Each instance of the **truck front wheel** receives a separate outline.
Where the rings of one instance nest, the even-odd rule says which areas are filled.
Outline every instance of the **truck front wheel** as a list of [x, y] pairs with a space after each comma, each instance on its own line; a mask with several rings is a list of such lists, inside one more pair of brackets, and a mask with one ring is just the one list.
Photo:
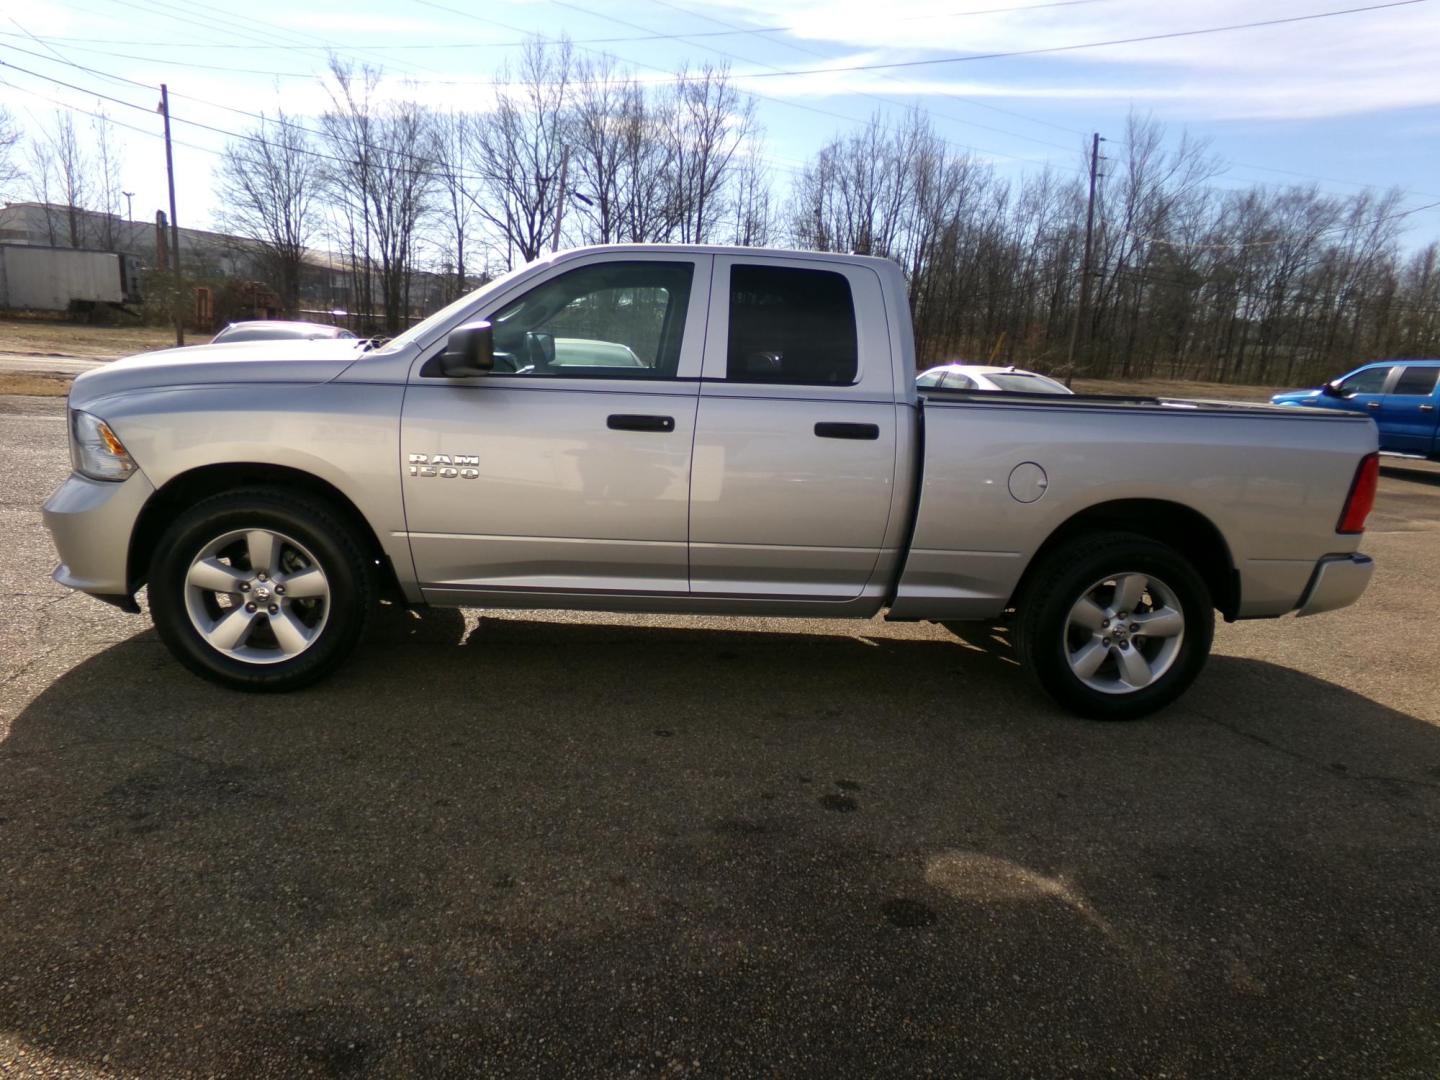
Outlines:
[[325, 676], [347, 656], [359, 640], [375, 600], [373, 573], [352, 533], [329, 507], [279, 489], [256, 488], [223, 493], [199, 502], [175, 520], [156, 546], [149, 577], [150, 608], [159, 635], [176, 658], [192, 671], [220, 685], [248, 691], [283, 691], [297, 688]]
[[1208, 657], [1213, 635], [1213, 604], [1206, 583], [1186, 558], [1167, 546], [1135, 534], [1108, 532], [1089, 534], [1060, 545], [1044, 556], [1019, 604], [1019, 646], [1023, 662], [1039, 685], [1059, 703], [1082, 716], [1098, 719], [1132, 719], [1152, 713], [1176, 699], [1198, 675]]

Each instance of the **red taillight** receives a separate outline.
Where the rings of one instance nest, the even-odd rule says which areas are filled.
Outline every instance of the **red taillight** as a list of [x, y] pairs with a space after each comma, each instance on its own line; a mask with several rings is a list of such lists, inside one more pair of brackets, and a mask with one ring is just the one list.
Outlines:
[[1375, 451], [1364, 457], [1358, 466], [1337, 527], [1337, 532], [1343, 534], [1359, 534], [1364, 531], [1366, 520], [1374, 505], [1379, 475], [1379, 455]]

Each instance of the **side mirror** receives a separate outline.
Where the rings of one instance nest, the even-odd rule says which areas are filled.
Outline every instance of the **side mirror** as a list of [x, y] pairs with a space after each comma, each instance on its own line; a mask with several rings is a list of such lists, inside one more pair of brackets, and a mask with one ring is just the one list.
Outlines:
[[1323, 396], [1341, 398], [1346, 396], [1339, 388], [1337, 384], [1333, 382], [1326, 382], [1320, 388], [1320, 392]]
[[439, 358], [439, 374], [453, 378], [475, 377], [489, 373], [494, 367], [493, 337], [491, 325], [487, 320], [459, 326], [449, 334], [444, 351]]

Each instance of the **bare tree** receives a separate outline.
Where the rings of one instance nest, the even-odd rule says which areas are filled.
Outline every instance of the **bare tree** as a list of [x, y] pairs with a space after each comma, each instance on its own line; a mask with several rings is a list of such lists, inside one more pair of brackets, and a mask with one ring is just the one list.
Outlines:
[[47, 140], [32, 138], [27, 149], [27, 166], [25, 170], [25, 179], [29, 197], [41, 207], [47, 235], [47, 243], [51, 246], [58, 246], [58, 220], [54, 205], [55, 166], [53, 149]]
[[306, 131], [281, 112], [273, 120], [262, 117], [260, 123], [245, 135], [227, 144], [217, 172], [216, 195], [220, 207], [215, 216], [218, 227], [254, 242], [265, 255], [278, 282], [278, 292], [287, 315], [298, 313], [302, 271], [306, 249], [319, 226], [320, 165]]
[[742, 246], [770, 246], [775, 228], [775, 219], [771, 204], [771, 186], [768, 174], [763, 165], [754, 154], [748, 154], [741, 161], [734, 176], [731, 217], [733, 224], [732, 243]]
[[607, 55], [597, 61], [580, 60], [577, 70], [574, 117], [572, 121], [571, 152], [573, 177], [568, 186], [582, 197], [575, 211], [583, 224], [579, 231], [585, 243], [614, 243], [623, 236], [623, 216], [630, 158], [627, 152], [629, 118], [645, 109], [643, 91], [630, 76], [620, 74], [615, 59]]
[[20, 129], [9, 111], [0, 106], [0, 197], [10, 196], [15, 190], [17, 180], [23, 175], [23, 167], [19, 159], [19, 153], [22, 137]]
[[52, 207], [58, 201], [63, 216], [64, 234], [69, 246], [79, 248], [85, 244], [84, 214], [91, 195], [90, 163], [75, 127], [72, 114], [63, 110], [56, 110], [54, 131], [47, 131], [42, 127], [39, 134], [32, 138], [30, 150], [30, 188], [32, 196], [46, 207], [47, 224], [52, 244], [56, 243], [56, 226], [51, 217]]
[[98, 105], [92, 121], [94, 209], [100, 213], [98, 243], [104, 250], [114, 251], [119, 243], [118, 226], [123, 186], [121, 178], [122, 154], [114, 136], [114, 126], [102, 106]]
[[328, 89], [332, 105], [321, 116], [322, 144], [326, 153], [322, 173], [328, 206], [336, 220], [334, 230], [343, 240], [345, 259], [350, 281], [349, 307], [358, 324], [367, 329], [374, 310], [372, 231], [369, 192], [374, 121], [372, 100], [381, 81], [381, 71], [368, 66], [356, 67], [331, 56]]
[[332, 56], [328, 86], [332, 106], [321, 116], [326, 163], [326, 186], [348, 239], [359, 315], [368, 317], [373, 301], [372, 270], [380, 291], [386, 331], [397, 332], [408, 315], [411, 285], [422, 223], [432, 212], [437, 181], [433, 113], [409, 97], [380, 99], [381, 72], [371, 67], [356, 67]]
[[370, 205], [385, 314], [385, 330], [398, 333], [409, 313], [411, 284], [421, 223], [432, 211], [436, 180], [435, 161], [427, 154], [432, 147], [433, 115], [428, 108], [412, 100], [398, 100], [385, 103], [374, 126], [367, 173]]
[[506, 265], [533, 260], [550, 244], [555, 232], [568, 171], [574, 120], [570, 97], [575, 75], [573, 52], [567, 40], [554, 45], [537, 39], [524, 45], [514, 77], [507, 63], [495, 85], [496, 108], [474, 125], [472, 159], [480, 177], [481, 194], [474, 204], [504, 249]]
[[736, 155], [755, 129], [754, 100], [743, 97], [730, 79], [728, 68], [705, 65], [695, 76], [682, 68], [663, 113], [663, 135], [667, 149], [668, 213], [675, 238], [684, 243], [702, 243], [709, 239], [724, 213], [724, 190], [733, 173]]
[[475, 175], [467, 170], [469, 150], [473, 142], [473, 129], [478, 119], [472, 114], [456, 110], [434, 114], [430, 149], [442, 212], [444, 243], [448, 256], [453, 256], [453, 288], [447, 291], [448, 300], [463, 295], [468, 289], [466, 257], [468, 241], [472, 233], [477, 197]]

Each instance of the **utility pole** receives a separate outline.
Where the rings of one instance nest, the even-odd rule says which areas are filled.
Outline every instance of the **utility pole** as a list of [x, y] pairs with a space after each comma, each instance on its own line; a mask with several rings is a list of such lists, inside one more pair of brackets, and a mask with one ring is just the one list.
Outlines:
[[557, 252], [560, 238], [560, 233], [566, 201], [566, 188], [568, 173], [568, 163], [570, 152], [567, 145], [562, 158], [562, 165], [559, 180], [559, 195], [556, 212], [556, 216], [551, 239], [551, 253]]
[[127, 224], [133, 220], [133, 200], [134, 192], [123, 191], [122, 194], [127, 200], [127, 213], [126, 218]]
[[170, 268], [176, 293], [175, 320], [176, 345], [184, 346], [184, 334], [183, 317], [179, 308], [181, 282], [180, 275], [180, 257], [172, 147], [170, 114], [168, 104], [168, 86], [162, 82], [160, 111], [163, 115], [169, 202], [171, 237]]
[[1080, 330], [1088, 315], [1092, 269], [1094, 208], [1099, 156], [1099, 143], [1104, 141], [1098, 132], [1093, 134], [1091, 153], [1085, 241], [1080, 282], [1080, 292], [1076, 315], [1073, 323], [1069, 342], [1065, 386], [1071, 387], [1075, 370], [1077, 346]]

